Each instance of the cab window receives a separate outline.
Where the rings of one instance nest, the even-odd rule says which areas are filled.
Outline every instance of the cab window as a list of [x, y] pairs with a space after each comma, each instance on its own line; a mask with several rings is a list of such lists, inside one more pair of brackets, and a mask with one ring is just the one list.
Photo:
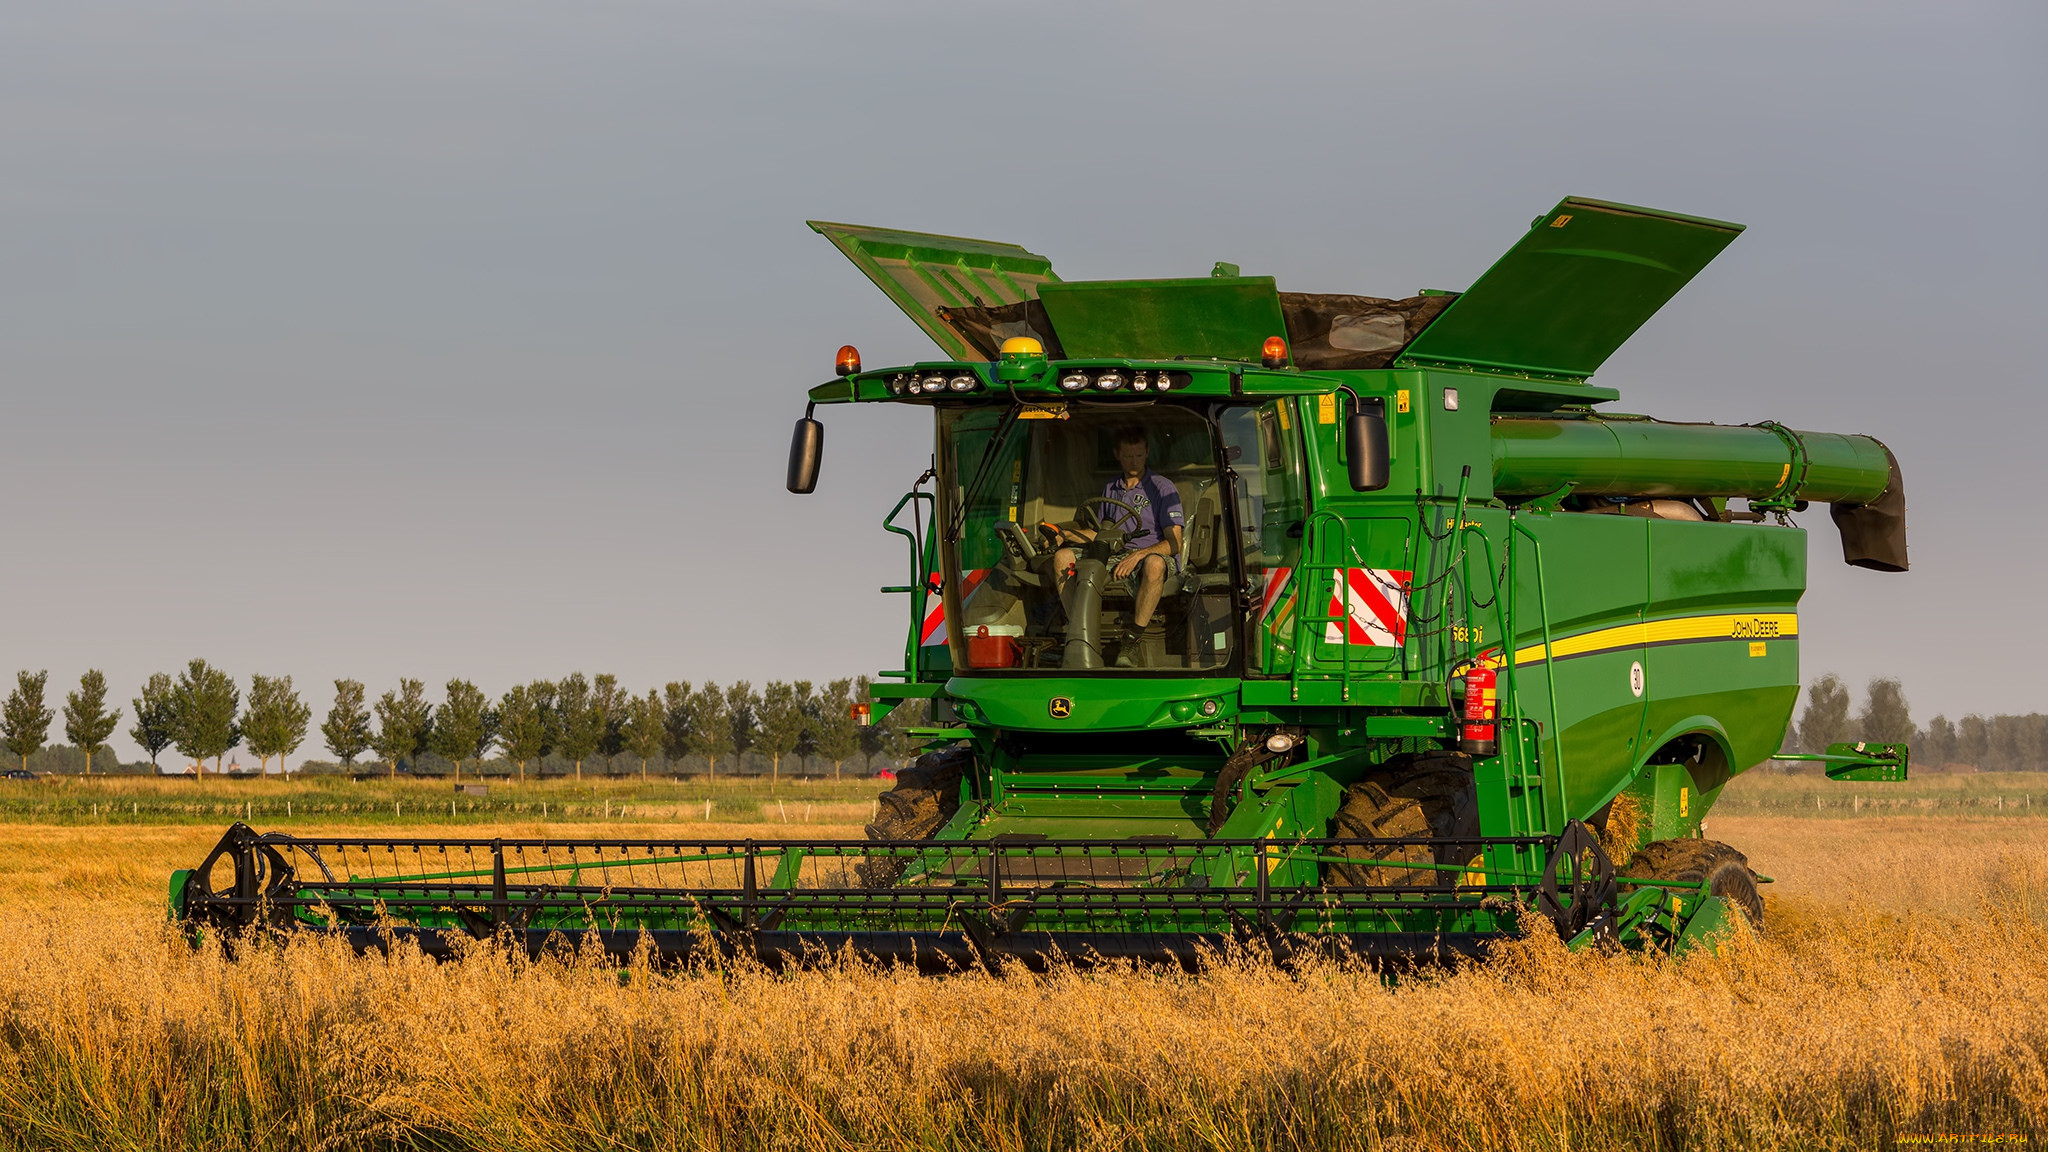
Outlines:
[[1014, 410], [989, 406], [941, 410], [940, 445], [949, 482], [940, 522], [946, 561], [946, 620], [961, 623], [946, 636], [956, 668], [979, 674], [1051, 670], [1155, 675], [1220, 669], [1233, 662], [1238, 630], [1232, 607], [1232, 566], [1214, 429], [1202, 411], [1176, 404], [1076, 403], [1024, 419]]
[[1237, 513], [1251, 608], [1244, 623], [1248, 671], [1279, 674], [1291, 667], [1295, 600], [1292, 577], [1298, 564], [1306, 516], [1298, 413], [1291, 398], [1256, 406], [1226, 409], [1220, 420], [1226, 460], [1236, 479]]

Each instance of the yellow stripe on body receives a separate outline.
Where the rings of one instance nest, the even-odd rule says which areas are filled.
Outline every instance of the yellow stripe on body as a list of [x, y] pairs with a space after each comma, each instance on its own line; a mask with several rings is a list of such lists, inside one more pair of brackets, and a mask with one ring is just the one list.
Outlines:
[[[1796, 637], [1798, 633], [1797, 613], [1743, 613], [1677, 617], [1600, 629], [1553, 641], [1552, 658], [1559, 659], [1600, 651], [1707, 640], [1751, 641]], [[1544, 645], [1540, 643], [1516, 650], [1517, 665], [1544, 660]]]

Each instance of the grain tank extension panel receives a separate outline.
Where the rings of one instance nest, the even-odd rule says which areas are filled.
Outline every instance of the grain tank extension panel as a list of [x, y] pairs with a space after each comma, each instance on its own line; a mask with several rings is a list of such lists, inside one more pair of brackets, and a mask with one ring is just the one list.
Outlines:
[[[1059, 281], [1047, 259], [1012, 244], [932, 234], [817, 221], [807, 223], [842, 252], [953, 359], [993, 358], [995, 345], [1011, 335], [1029, 335], [1050, 341], [1051, 331], [1037, 302], [1039, 286]], [[1009, 309], [1014, 315], [993, 325], [984, 318], [988, 309]], [[951, 314], [965, 308], [976, 318], [964, 321]]]
[[1404, 350], [1400, 363], [1413, 365], [1468, 366], [1586, 378], [1743, 231], [1740, 225], [1570, 196], [1534, 223], [1529, 232]]

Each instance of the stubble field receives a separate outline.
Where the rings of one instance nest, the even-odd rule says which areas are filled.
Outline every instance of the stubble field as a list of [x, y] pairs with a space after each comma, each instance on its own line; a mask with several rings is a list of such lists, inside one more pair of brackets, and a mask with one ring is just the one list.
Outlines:
[[634, 781], [492, 789], [494, 809], [449, 811], [445, 784], [322, 785], [351, 812], [306, 812], [315, 793], [272, 781], [101, 781], [15, 786], [0, 795], [0, 1144], [18, 1148], [1035, 1149], [1269, 1148], [1518, 1149], [2040, 1146], [2048, 1126], [2048, 776], [1933, 778], [1900, 786], [1843, 786], [1800, 776], [1740, 778], [1709, 826], [1769, 876], [1767, 932], [1685, 960], [1567, 954], [1544, 932], [1507, 947], [1493, 964], [1386, 984], [1374, 972], [1327, 964], [1283, 972], [1249, 961], [1197, 976], [1143, 971], [925, 978], [854, 967], [780, 975], [745, 968], [678, 974], [561, 959], [527, 964], [486, 948], [448, 965], [409, 955], [360, 957], [313, 939], [232, 960], [188, 945], [163, 922], [164, 884], [245, 811], [258, 826], [476, 835], [859, 835], [875, 785], [730, 782], [718, 796]]

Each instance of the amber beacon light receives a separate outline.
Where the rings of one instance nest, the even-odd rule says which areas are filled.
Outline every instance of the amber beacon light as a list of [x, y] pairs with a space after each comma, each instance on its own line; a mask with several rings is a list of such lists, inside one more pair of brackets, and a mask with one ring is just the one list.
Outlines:
[[1264, 340], [1262, 352], [1262, 365], [1270, 370], [1285, 367], [1288, 359], [1288, 352], [1285, 340], [1279, 336], [1270, 336]]
[[860, 355], [856, 347], [852, 345], [844, 345], [838, 350], [835, 366], [837, 375], [842, 377], [856, 374], [861, 371], [861, 362]]

